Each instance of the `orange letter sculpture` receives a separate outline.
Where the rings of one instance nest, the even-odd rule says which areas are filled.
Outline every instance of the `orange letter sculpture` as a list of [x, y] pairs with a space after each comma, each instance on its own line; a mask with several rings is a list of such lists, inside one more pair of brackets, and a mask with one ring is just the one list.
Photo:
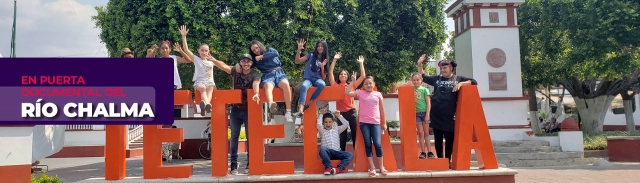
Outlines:
[[[249, 101], [248, 104], [248, 125], [250, 130], [251, 128], [249, 139], [249, 148], [251, 152], [258, 152], [256, 153], [249, 153], [249, 161], [251, 165], [251, 170], [248, 174], [253, 175], [276, 174], [294, 174], [294, 161], [286, 161], [264, 162], [264, 138], [284, 138], [284, 125], [280, 124], [276, 125], [262, 125], [262, 112], [257, 112], [262, 110], [261, 106], [255, 102]], [[283, 94], [283, 90], [279, 88], [275, 88], [273, 91], [273, 101], [283, 101], [284, 97]], [[262, 102], [266, 101], [264, 90], [260, 89], [260, 101]], [[252, 95], [253, 90], [249, 89], [247, 93]]]
[[162, 166], [162, 142], [184, 142], [184, 129], [180, 128], [176, 128], [162, 129], [162, 125], [143, 125], [143, 133], [144, 137], [143, 144], [144, 151], [143, 152], [143, 175], [144, 179], [153, 179], [176, 178], [189, 178], [193, 172], [193, 165], [180, 165]]
[[[309, 109], [304, 115], [304, 119], [305, 123], [303, 123], [304, 127], [304, 174], [318, 174], [324, 172], [324, 167], [322, 161], [319, 157], [319, 152], [317, 140], [317, 118], [318, 118], [316, 110], [316, 102], [309, 105]], [[342, 86], [329, 86], [324, 88], [324, 89], [315, 101], [333, 101], [343, 99], [345, 95], [344, 92], [345, 88]], [[340, 160], [332, 160], [333, 166], [337, 166]], [[313, 93], [316, 88], [315, 87], [308, 89], [308, 93]], [[308, 101], [311, 95], [307, 95], [306, 101]]]
[[[359, 128], [360, 128], [359, 122], [358, 120], [357, 130], [356, 141], [357, 141], [354, 153], [354, 159], [353, 157], [354, 163], [354, 172], [368, 172], [369, 164], [366, 156], [365, 147], [363, 139], [362, 134]], [[385, 129], [385, 133], [381, 135], [381, 143], [383, 151], [383, 156], [384, 166], [388, 172], [394, 172], [398, 171], [397, 163], [395, 157], [393, 149], [391, 143], [388, 131]], [[373, 155], [372, 157], [375, 157], [375, 149], [372, 144], [372, 149]], [[378, 166], [376, 163], [374, 158], [374, 163], [376, 167]], [[358, 114], [360, 114], [360, 111], [358, 107]], [[385, 118], [380, 120], [386, 120]]]
[[417, 127], [416, 122], [416, 117], [414, 90], [413, 86], [406, 85], [398, 88], [398, 97], [401, 126], [400, 124], [401, 147], [403, 167], [403, 171], [413, 171], [436, 170], [449, 170], [449, 161], [447, 158], [427, 159], [419, 159], [417, 149], [417, 135], [416, 131]]
[[[471, 153], [471, 149], [474, 149], [479, 168], [484, 169], [494, 169], [498, 168], [498, 164], [484, 113], [482, 104], [478, 90], [476, 85], [464, 85], [459, 92], [457, 108], [456, 113], [455, 130], [454, 134], [455, 138], [452, 157], [452, 169], [457, 170], [470, 170]], [[476, 140], [474, 142], [474, 136]]]
[[[228, 104], [236, 104], [242, 102], [241, 94], [241, 90], [216, 90], [213, 94], [212, 100], [211, 125], [210, 129], [211, 131], [211, 169], [213, 177], [220, 177], [227, 176], [228, 161], [227, 158], [228, 149], [227, 124], [226, 122], [227, 118], [227, 108]], [[249, 99], [253, 96], [248, 96], [249, 102], [253, 102]], [[253, 152], [259, 152], [258, 150]]]
[[105, 180], [123, 180], [126, 176], [126, 147], [127, 125], [106, 125], [106, 129], [105, 158]]

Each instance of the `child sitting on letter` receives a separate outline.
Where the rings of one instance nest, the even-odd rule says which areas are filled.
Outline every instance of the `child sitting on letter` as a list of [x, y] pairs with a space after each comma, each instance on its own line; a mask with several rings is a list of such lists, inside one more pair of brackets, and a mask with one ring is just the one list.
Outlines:
[[[318, 122], [317, 126], [318, 130], [322, 137], [320, 151], [319, 149], [319, 154], [325, 167], [324, 175], [328, 175], [333, 174], [337, 174], [345, 170], [347, 165], [349, 164], [353, 157], [352, 153], [345, 151], [341, 151], [340, 147], [340, 143], [339, 134], [346, 130], [349, 126], [349, 122], [336, 111], [335, 116], [344, 124], [338, 126], [334, 123], [333, 116], [329, 113], [323, 114], [322, 120], [323, 119], [322, 123]], [[333, 167], [331, 163], [330, 159], [338, 159], [342, 160], [340, 164], [338, 164], [337, 169]]]

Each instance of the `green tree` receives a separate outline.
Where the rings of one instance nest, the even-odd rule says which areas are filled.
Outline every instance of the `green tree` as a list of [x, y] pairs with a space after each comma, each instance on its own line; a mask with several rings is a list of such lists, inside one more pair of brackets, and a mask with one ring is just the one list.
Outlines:
[[521, 44], [523, 79], [528, 87], [543, 85], [547, 86], [561, 83], [572, 95], [577, 106], [581, 121], [581, 129], [585, 132], [600, 132], [602, 128], [606, 112], [615, 96], [627, 88], [640, 77], [640, 72], [638, 68], [640, 64], [640, 30], [634, 27], [640, 26], [640, 12], [636, 11], [640, 6], [639, 2], [616, 0], [607, 1], [601, 0], [530, 0], [519, 8], [519, 22], [521, 26]]
[[454, 42], [455, 31], [450, 31], [449, 34], [449, 44], [448, 42], [449, 51], [446, 51], [444, 54], [445, 59], [448, 60], [455, 60], [455, 40]]
[[[390, 86], [415, 71], [415, 60], [422, 54], [436, 54], [446, 37], [443, 11], [445, 0], [426, 1], [422, 0], [401, 1], [385, 0], [376, 1], [362, 0], [299, 0], [295, 1], [217, 0], [133, 1], [111, 0], [106, 7], [96, 7], [98, 14], [92, 18], [101, 30], [100, 37], [113, 57], [119, 54], [119, 50], [125, 47], [133, 49], [138, 57], [142, 57], [147, 48], [164, 40], [179, 41], [178, 25], [186, 25], [190, 30], [188, 39], [191, 49], [195, 50], [200, 43], [208, 43], [215, 57], [229, 64], [235, 63], [240, 55], [247, 52], [247, 44], [254, 39], [260, 40], [267, 46], [277, 49], [285, 71], [294, 87], [299, 82], [304, 65], [295, 65], [293, 60], [296, 49], [296, 39], [308, 39], [307, 51], [313, 51], [315, 42], [322, 38], [327, 40], [331, 56], [340, 50], [344, 55], [335, 68], [357, 71], [355, 60], [358, 55], [365, 55], [365, 66], [369, 75], [374, 75], [379, 89], [385, 93]], [[190, 89], [192, 84], [193, 66], [189, 64], [181, 64], [179, 68], [184, 87]], [[222, 72], [216, 72], [215, 77], [219, 89], [231, 89], [229, 76]], [[394, 68], [392, 73], [389, 68]]]

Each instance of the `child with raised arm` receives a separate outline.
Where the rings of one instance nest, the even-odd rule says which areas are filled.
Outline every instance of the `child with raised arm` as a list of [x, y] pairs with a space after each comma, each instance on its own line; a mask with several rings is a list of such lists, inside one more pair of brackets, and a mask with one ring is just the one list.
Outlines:
[[[252, 57], [253, 63], [252, 67], [256, 67], [262, 74], [261, 83], [260, 87], [264, 87], [265, 91], [265, 96], [269, 105], [271, 113], [274, 113], [277, 109], [277, 105], [273, 99], [273, 89], [276, 87], [283, 89], [284, 98], [286, 107], [285, 118], [288, 122], [293, 122], [293, 119], [291, 111], [291, 88], [287, 77], [283, 69], [281, 68], [282, 64], [279, 59], [277, 50], [273, 48], [266, 48], [260, 41], [254, 40], [248, 45], [249, 53]], [[236, 64], [236, 69], [240, 71], [240, 65]]]
[[[463, 76], [455, 75], [453, 72], [454, 68], [457, 66], [455, 62], [444, 60], [438, 61], [438, 66], [440, 70], [440, 75], [429, 76], [424, 72], [422, 64], [426, 57], [424, 54], [417, 60], [418, 72], [422, 74], [423, 82], [428, 84], [434, 87], [433, 94], [431, 101], [432, 106], [429, 118], [431, 122], [430, 125], [433, 128], [436, 154], [439, 159], [443, 157], [451, 159], [454, 141], [455, 116], [457, 105], [458, 91], [462, 85], [477, 85], [477, 80]], [[443, 137], [446, 142], [444, 155], [443, 152]]]
[[[413, 73], [411, 79], [411, 85], [414, 86], [414, 91], [416, 107], [416, 120], [419, 138], [419, 145], [421, 149], [421, 152], [419, 156], [420, 159], [431, 158], [435, 158], [434, 154], [432, 153], [430, 140], [429, 135], [429, 118], [431, 106], [430, 97], [430, 93], [428, 89], [422, 86], [422, 77], [420, 73]], [[427, 150], [425, 154], [425, 145]]]
[[[347, 95], [358, 98], [360, 111], [358, 117], [360, 128], [364, 141], [366, 154], [368, 158], [369, 166], [369, 175], [373, 177], [377, 176], [376, 169], [372, 157], [372, 143], [376, 150], [376, 156], [378, 157], [378, 161], [380, 165], [380, 173], [383, 175], [387, 175], [387, 171], [383, 165], [383, 152], [381, 142], [381, 138], [382, 132], [386, 130], [387, 126], [384, 120], [386, 118], [384, 108], [383, 97], [381, 93], [372, 89], [375, 87], [375, 82], [373, 77], [367, 76], [364, 81], [364, 90], [353, 91], [353, 83], [349, 84], [345, 93]], [[351, 77], [352, 81], [356, 79], [355, 72]]]
[[[334, 122], [334, 116], [329, 113], [322, 114], [322, 121], [318, 120], [317, 127], [318, 131], [321, 135], [321, 145], [319, 150], [319, 154], [322, 160], [323, 164], [325, 168], [324, 174], [327, 175], [333, 174], [337, 174], [345, 170], [347, 165], [349, 164], [352, 159], [353, 155], [349, 152], [345, 151], [341, 151], [339, 144], [340, 140], [339, 134], [344, 131], [349, 127], [348, 122], [344, 117], [340, 116], [340, 114], [337, 110], [335, 114], [338, 120], [342, 121], [343, 125], [337, 126]], [[339, 159], [342, 161], [334, 168], [330, 160], [332, 159]]]
[[210, 50], [208, 45], [203, 43], [199, 47], [197, 51], [200, 56], [195, 56], [188, 47], [187, 41], [186, 37], [189, 31], [184, 24], [179, 29], [182, 37], [182, 41], [183, 49], [185, 53], [185, 57], [193, 58], [194, 68], [195, 69], [193, 78], [194, 84], [194, 88], [201, 93], [201, 97], [202, 101], [200, 101], [199, 106], [201, 111], [201, 115], [205, 117], [206, 113], [211, 113], [211, 105], [210, 103], [213, 92], [215, 89], [215, 85], [213, 71], [214, 64], [206, 59], [209, 57]]
[[[329, 51], [326, 41], [320, 39], [316, 44], [314, 52], [309, 52], [304, 56], [300, 58], [300, 53], [303, 48], [304, 50], [304, 44], [307, 43], [303, 40], [297, 41], [298, 49], [296, 53], [295, 63], [300, 64], [305, 63], [305, 69], [303, 75], [303, 82], [301, 87], [300, 92], [298, 111], [295, 115], [297, 117], [302, 117], [304, 112], [308, 108], [311, 103], [313, 103], [320, 94], [326, 85], [324, 81], [326, 74], [325, 75], [326, 70], [325, 67], [328, 61]], [[316, 89], [311, 96], [309, 102], [305, 104], [308, 89], [312, 86], [316, 86]], [[334, 61], [340, 58], [340, 56], [336, 54], [334, 57]]]
[[184, 58], [179, 56], [173, 55], [170, 54], [171, 49], [170, 48], [170, 41], [166, 40], [160, 43], [160, 47], [156, 46], [158, 45], [153, 45], [149, 50], [148, 48], [147, 52], [146, 58], [155, 58], [155, 55], [159, 47], [160, 49], [160, 58], [172, 58], [174, 61], [174, 89], [180, 89], [182, 88], [182, 84], [180, 78], [178, 68], [178, 63], [191, 63], [193, 62], [193, 58], [185, 57], [186, 53], [182, 50], [182, 48], [178, 43], [174, 43], [174, 51], [180, 53]]
[[[360, 75], [357, 80], [351, 80], [349, 74], [348, 70], [341, 70], [337, 78], [334, 78], [333, 72], [335, 68], [336, 63], [342, 56], [341, 52], [337, 52], [329, 68], [329, 80], [331, 85], [336, 86], [343, 86], [347, 91], [349, 84], [353, 83], [353, 90], [363, 82], [366, 76], [364, 65], [364, 58], [365, 57], [361, 56], [356, 60], [359, 65], [360, 71]], [[345, 96], [345, 98], [340, 100], [336, 100], [336, 110], [341, 112], [342, 116], [349, 121], [350, 135], [352, 143], [354, 150], [356, 142], [355, 142], [357, 131], [357, 112], [354, 97], [349, 96]], [[346, 149], [346, 144], [348, 139], [347, 135], [348, 135], [346, 130], [345, 132], [341, 133], [340, 140], [341, 140], [340, 145], [341, 148], [344, 152]]]

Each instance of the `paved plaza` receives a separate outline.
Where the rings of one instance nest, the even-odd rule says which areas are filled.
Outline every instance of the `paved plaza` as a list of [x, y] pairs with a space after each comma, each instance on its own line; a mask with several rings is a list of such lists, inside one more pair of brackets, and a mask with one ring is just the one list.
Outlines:
[[[528, 168], [512, 168], [517, 170], [516, 183], [536, 183], [543, 182], [566, 183], [613, 183], [640, 182], [640, 163], [614, 163], [610, 166], [595, 166], [591, 165], [571, 166], [546, 167]], [[75, 182], [95, 178], [100, 178], [104, 177], [104, 157], [98, 157], [96, 158], [50, 158], [41, 160], [41, 164], [48, 165], [49, 169], [48, 175], [57, 175], [60, 179], [66, 183]], [[202, 160], [175, 160], [169, 163], [164, 162], [165, 165], [186, 164], [193, 164], [194, 175], [203, 176], [210, 175], [210, 161]], [[127, 161], [127, 177], [142, 177], [142, 158], [129, 158]], [[244, 162], [246, 162], [246, 154], [239, 154], [240, 172], [244, 171]]]

